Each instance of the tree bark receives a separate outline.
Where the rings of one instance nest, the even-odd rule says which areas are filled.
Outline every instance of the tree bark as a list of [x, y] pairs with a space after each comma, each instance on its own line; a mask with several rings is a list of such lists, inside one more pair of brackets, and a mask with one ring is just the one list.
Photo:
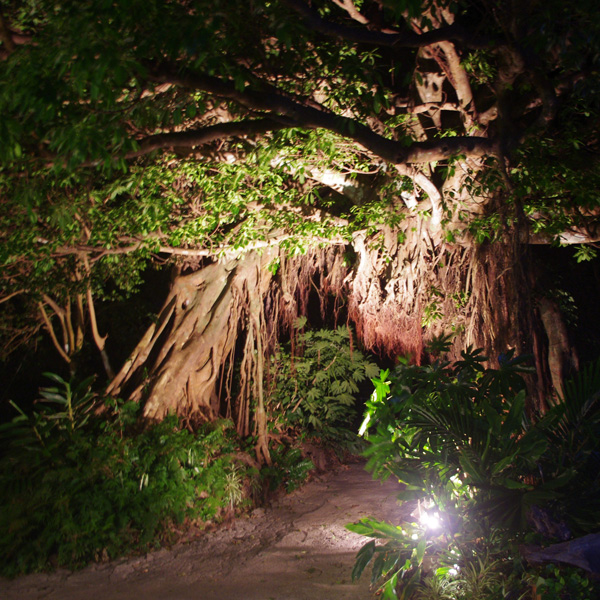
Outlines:
[[548, 362], [553, 386], [560, 397], [563, 393], [563, 384], [565, 379], [574, 375], [579, 369], [579, 362], [577, 353], [570, 343], [566, 325], [557, 302], [550, 298], [544, 297], [539, 300], [539, 310], [541, 318], [548, 340]]
[[262, 267], [269, 254], [265, 252], [262, 257], [255, 253], [249, 253], [237, 259], [213, 263], [196, 272], [178, 277], [174, 283], [156, 323], [151, 326], [129, 359], [109, 387], [108, 393], [115, 395], [134, 387], [128, 394], [132, 400], [144, 402], [143, 416], [148, 419], [160, 419], [171, 412], [189, 416], [201, 414], [211, 420], [219, 414], [219, 401], [216, 391], [217, 378], [223, 365], [234, 351], [239, 329], [243, 326], [242, 321], [248, 294], [256, 292], [255, 285], [246, 284], [254, 271]]
[[510, 243], [485, 246], [452, 244], [440, 239], [438, 228], [416, 215], [405, 220], [399, 229], [387, 228], [370, 238], [358, 233], [353, 239], [354, 261], [349, 266], [342, 246], [310, 250], [304, 255], [289, 257], [274, 246], [210, 264], [176, 279], [161, 312], [107, 390], [110, 395], [123, 395], [143, 404], [143, 416], [149, 420], [161, 419], [171, 412], [195, 422], [223, 417], [231, 418], [240, 436], [256, 435], [256, 456], [260, 463], [270, 462], [264, 385], [267, 358], [281, 337], [292, 332], [297, 316], [308, 315], [311, 294], [317, 294], [323, 316], [332, 304], [337, 319], [345, 306], [348, 320], [354, 323], [362, 347], [393, 359], [408, 354], [416, 364], [425, 359], [427, 344], [445, 335], [452, 344], [448, 359], [458, 359], [465, 346], [482, 347], [493, 365], [497, 365], [500, 355], [513, 347], [518, 354], [536, 351], [528, 327], [533, 313], [520, 296], [526, 291], [526, 261]]

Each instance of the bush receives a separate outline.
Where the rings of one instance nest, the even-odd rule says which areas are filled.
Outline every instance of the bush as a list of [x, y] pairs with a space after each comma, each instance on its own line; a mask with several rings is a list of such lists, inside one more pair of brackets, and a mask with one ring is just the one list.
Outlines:
[[271, 382], [267, 408], [274, 429], [284, 430], [294, 428], [326, 438], [342, 439], [356, 416], [355, 406], [360, 383], [379, 374], [379, 367], [356, 348], [352, 348], [351, 333], [347, 327], [340, 327], [334, 330], [309, 331], [298, 335], [296, 343], [296, 356], [287, 348], [281, 348], [275, 358], [270, 372]]
[[[373, 581], [384, 578], [384, 598], [452, 598], [494, 598], [517, 597], [538, 579], [539, 571], [525, 566], [517, 547], [524, 542], [545, 544], [596, 531], [600, 526], [600, 401], [600, 362], [585, 369], [577, 379], [565, 386], [565, 396], [554, 403], [548, 413], [530, 420], [525, 409], [524, 360], [509, 354], [501, 358], [499, 370], [484, 368], [485, 357], [478, 350], [467, 350], [455, 364], [441, 361], [421, 367], [402, 362], [393, 374], [386, 371], [375, 382], [376, 390], [368, 404], [362, 431], [369, 429], [368, 466], [381, 479], [393, 475], [406, 486], [399, 499], [415, 501], [421, 522], [398, 527], [366, 518], [349, 529], [372, 538], [358, 554], [354, 577], [359, 576], [368, 564], [373, 564]], [[584, 575], [575, 584], [590, 591], [591, 585]], [[550, 575], [543, 585], [556, 588]], [[374, 539], [384, 540], [382, 545], [375, 545]]]
[[306, 480], [311, 470], [314, 470], [314, 463], [309, 459], [303, 457], [301, 450], [295, 447], [286, 448], [285, 446], [281, 445], [271, 451], [272, 466], [264, 466], [261, 470], [261, 477], [266, 483], [269, 491], [274, 491], [282, 487], [288, 492], [295, 490]]
[[113, 401], [111, 414], [94, 415], [94, 397], [89, 391], [89, 381], [75, 388], [57, 376], [51, 375], [59, 387], [46, 388], [32, 416], [19, 411], [19, 415], [0, 429], [2, 459], [0, 466], [0, 574], [9, 577], [54, 566], [79, 567], [91, 561], [149, 548], [168, 537], [170, 525], [188, 519], [208, 520], [244, 501], [243, 484], [247, 471], [234, 460], [240, 445], [229, 422], [222, 421], [203, 428], [195, 434], [178, 427], [177, 419], [170, 418], [141, 430], [137, 428], [137, 404]]

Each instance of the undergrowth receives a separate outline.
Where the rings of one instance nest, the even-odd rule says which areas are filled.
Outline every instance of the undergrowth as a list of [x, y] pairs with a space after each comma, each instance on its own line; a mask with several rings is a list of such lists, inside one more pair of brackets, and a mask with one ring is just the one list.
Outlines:
[[175, 540], [174, 531], [220, 519], [266, 499], [279, 488], [290, 492], [303, 483], [315, 465], [301, 448], [304, 442], [324, 453], [358, 451], [361, 443], [351, 430], [359, 384], [379, 372], [376, 366], [352, 346], [348, 328], [331, 331], [306, 332], [296, 337], [301, 351], [294, 356], [284, 348], [277, 356], [271, 372], [271, 387], [268, 402], [271, 435], [271, 464], [259, 470], [250, 457], [253, 439], [240, 440], [231, 422], [223, 420], [208, 424], [193, 432], [182, 427], [174, 415], [156, 424], [140, 423], [139, 404], [111, 399], [101, 399], [91, 392], [92, 378], [76, 385], [48, 372], [53, 385], [42, 389], [31, 413], [25, 413], [13, 402], [17, 415], [12, 421], [0, 426], [0, 576], [11, 577], [58, 567], [77, 568], [96, 561], [148, 550]]
[[261, 475], [267, 486], [269, 491], [274, 491], [283, 486], [288, 493], [295, 490], [305, 481], [314, 466], [313, 462], [309, 459], [304, 457], [300, 448], [294, 447], [286, 448], [283, 444], [271, 450], [271, 455], [272, 465], [263, 467], [261, 471]]
[[[379, 375], [379, 367], [357, 348], [353, 346], [351, 329], [343, 326], [332, 330], [325, 329], [300, 333], [295, 337], [295, 348], [281, 346], [272, 363], [267, 384], [267, 407], [272, 429], [276, 431], [295, 429], [327, 441], [359, 451], [359, 443], [353, 427], [356, 416], [356, 406], [361, 384]], [[296, 328], [303, 327], [305, 319], [296, 323]]]
[[[600, 521], [600, 360], [587, 366], [572, 380], [565, 382], [562, 394], [550, 399], [546, 413], [530, 415], [526, 409], [527, 357], [515, 357], [512, 351], [502, 357], [498, 369], [489, 368], [481, 350], [466, 349], [455, 363], [439, 360], [430, 365], [415, 366], [402, 359], [393, 373], [382, 371], [367, 409], [362, 430], [369, 436], [368, 467], [378, 479], [392, 476], [405, 485], [397, 499], [412, 503], [414, 522], [397, 525], [366, 518], [347, 528], [371, 539], [359, 551], [352, 577], [359, 577], [368, 565], [372, 566], [371, 581], [380, 585], [381, 597], [387, 600], [505, 599], [588, 600], [600, 597], [600, 585], [588, 572], [595, 569], [595, 550]], [[552, 559], [562, 565], [543, 564]]]
[[89, 380], [76, 387], [53, 374], [48, 374], [58, 386], [42, 389], [42, 397], [31, 414], [26, 414], [13, 404], [19, 415], [12, 421], [0, 426], [0, 575], [10, 577], [57, 567], [79, 568], [92, 561], [108, 559], [153, 548], [171, 540], [173, 526], [216, 520], [251, 503], [253, 487], [268, 479], [270, 486], [282, 484], [291, 489], [304, 479], [312, 464], [293, 453], [275, 453], [269, 473], [262, 474], [237, 459], [244, 449], [230, 422], [223, 420], [204, 426], [194, 433], [180, 427], [177, 418], [170, 417], [159, 423], [141, 428], [138, 418], [138, 405], [114, 400], [99, 414]]

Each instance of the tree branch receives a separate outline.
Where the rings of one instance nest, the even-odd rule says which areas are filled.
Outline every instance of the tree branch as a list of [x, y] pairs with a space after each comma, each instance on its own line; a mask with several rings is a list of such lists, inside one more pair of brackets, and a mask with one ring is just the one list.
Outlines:
[[456, 102], [426, 102], [412, 106], [407, 102], [402, 102], [395, 105], [401, 108], [405, 108], [408, 113], [415, 114], [420, 114], [428, 112], [431, 110], [438, 111], [451, 111], [458, 112], [462, 109]]
[[469, 35], [461, 26], [455, 24], [420, 34], [408, 31], [393, 33], [387, 33], [358, 28], [349, 27], [325, 20], [314, 10], [301, 0], [282, 0], [291, 8], [303, 17], [305, 25], [310, 29], [328, 36], [337, 38], [352, 42], [393, 48], [398, 47], [418, 48], [445, 41], [455, 41], [471, 48], [488, 48], [492, 44], [490, 39], [479, 39]]
[[53, 344], [59, 353], [62, 358], [69, 364], [71, 363], [71, 359], [66, 353], [58, 341], [53, 327], [44, 307], [43, 303], [40, 301], [38, 305], [42, 318], [51, 338]]
[[441, 204], [442, 198], [438, 189], [432, 181], [422, 173], [411, 167], [404, 165], [395, 165], [396, 169], [400, 175], [408, 177], [427, 194], [430, 200], [432, 208], [432, 215], [430, 225], [433, 231], [437, 231], [441, 228], [442, 214]]
[[[279, 245], [283, 242], [294, 237], [293, 233], [279, 232], [267, 239], [255, 241], [243, 247], [235, 247], [231, 244], [218, 246], [211, 248], [183, 248], [161, 245], [151, 250], [156, 254], [167, 254], [175, 256], [216, 258], [231, 254], [236, 255], [248, 251], [267, 248]], [[79, 244], [72, 246], [64, 246], [57, 248], [53, 254], [57, 256], [88, 255], [93, 262], [105, 256], [129, 254], [139, 250], [146, 244], [152, 243], [153, 239], [149, 235], [149, 239], [139, 240], [127, 245], [110, 248], [98, 246]], [[348, 238], [338, 235], [331, 238], [319, 236], [310, 236], [310, 242], [316, 244], [324, 243], [331, 244], [348, 244]]]
[[447, 40], [434, 45], [434, 48], [439, 50], [445, 57], [443, 68], [446, 73], [451, 84], [455, 90], [459, 105], [463, 111], [464, 123], [466, 131], [469, 132], [470, 130], [477, 121], [477, 113], [469, 78], [464, 68], [461, 63], [460, 58], [453, 44]]
[[83, 258], [84, 267], [88, 276], [88, 280], [86, 288], [86, 296], [88, 307], [88, 311], [90, 318], [90, 324], [94, 341], [99, 351], [104, 351], [107, 336], [102, 337], [99, 333], [98, 329], [96, 316], [91, 287], [89, 281], [91, 270], [86, 254]]
[[67, 315], [65, 310], [61, 307], [51, 297], [46, 294], [42, 295], [44, 302], [49, 305], [57, 316], [61, 325], [61, 329], [64, 343], [67, 348], [67, 352], [69, 353], [73, 352], [73, 347], [69, 344], [69, 340], [67, 324], [66, 319]]
[[499, 153], [499, 145], [493, 140], [481, 137], [459, 137], [415, 143], [407, 148], [402, 144], [379, 135], [358, 121], [332, 113], [324, 109], [305, 105], [271, 88], [266, 92], [256, 90], [248, 87], [243, 90], [237, 89], [232, 82], [201, 74], [186, 72], [177, 72], [172, 68], [163, 66], [154, 73], [156, 81], [165, 82], [210, 93], [223, 98], [233, 100], [249, 109], [270, 113], [270, 118], [277, 128], [295, 126], [315, 129], [322, 128], [354, 141], [381, 158], [394, 164], [428, 162], [444, 160], [457, 155], [480, 156]]
[[346, 11], [351, 18], [355, 20], [364, 25], [369, 25], [369, 20], [363, 15], [360, 12], [356, 7], [352, 0], [332, 0], [336, 5]]
[[8, 295], [1, 298], [0, 299], [0, 304], [1, 304], [8, 301], [14, 297], [23, 293], [27, 290], [21, 289], [18, 290], [13, 292], [8, 294]]
[[199, 129], [177, 132], [152, 135], [139, 141], [139, 149], [128, 153], [125, 158], [130, 159], [142, 156], [161, 149], [180, 147], [196, 147], [224, 138], [242, 136], [254, 136], [282, 129], [288, 126], [271, 119], [257, 119], [253, 120], [240, 121], [223, 123]]

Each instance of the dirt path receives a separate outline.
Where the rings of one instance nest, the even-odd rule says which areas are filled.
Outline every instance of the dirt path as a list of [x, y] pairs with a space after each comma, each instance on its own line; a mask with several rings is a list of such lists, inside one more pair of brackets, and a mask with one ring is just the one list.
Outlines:
[[281, 500], [272, 508], [255, 510], [250, 517], [234, 520], [230, 526], [208, 534], [199, 540], [143, 556], [89, 567], [76, 573], [62, 571], [48, 575], [33, 575], [10, 582], [0, 579], [0, 600], [296, 600], [369, 600], [372, 596], [369, 590], [369, 578], [365, 576], [357, 583], [352, 583], [350, 576], [356, 552], [367, 539], [344, 529], [345, 524], [369, 516], [397, 521], [404, 515], [394, 499], [399, 487], [392, 482], [374, 482], [361, 464], [352, 464], [307, 485]]

